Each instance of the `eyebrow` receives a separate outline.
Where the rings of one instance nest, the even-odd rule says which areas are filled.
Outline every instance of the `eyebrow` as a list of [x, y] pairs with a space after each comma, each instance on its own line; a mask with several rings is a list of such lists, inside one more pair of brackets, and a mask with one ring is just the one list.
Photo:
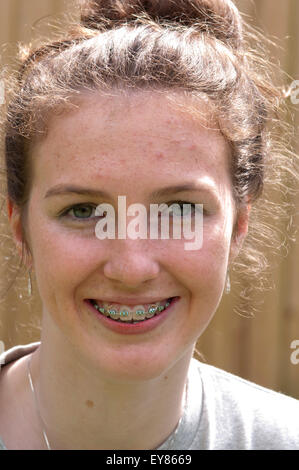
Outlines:
[[89, 188], [86, 188], [74, 185], [64, 185], [60, 184], [62, 185], [57, 185], [51, 188], [46, 192], [45, 197], [46, 198], [54, 196], [62, 196], [71, 194], [84, 195], [96, 197], [100, 197], [107, 198], [110, 196], [107, 192], [100, 190], [93, 190]]
[[185, 184], [175, 185], [164, 188], [162, 188], [153, 192], [151, 196], [159, 198], [157, 197], [167, 196], [170, 194], [178, 194], [176, 193], [195, 191], [207, 192], [213, 195], [214, 191], [210, 185], [208, 185], [200, 183], [187, 183]]
[[[111, 197], [106, 191], [100, 190], [95, 190], [74, 185], [64, 185], [60, 184], [55, 186], [47, 191], [44, 198], [48, 198], [54, 196], [61, 196], [73, 194], [80, 195], [102, 198], [107, 199]], [[152, 193], [152, 197], [156, 198], [168, 196], [170, 194], [178, 194], [176, 193], [195, 191], [207, 192], [215, 196], [215, 192], [210, 185], [195, 183], [187, 183], [183, 184], [175, 185], [163, 188], [157, 190]]]

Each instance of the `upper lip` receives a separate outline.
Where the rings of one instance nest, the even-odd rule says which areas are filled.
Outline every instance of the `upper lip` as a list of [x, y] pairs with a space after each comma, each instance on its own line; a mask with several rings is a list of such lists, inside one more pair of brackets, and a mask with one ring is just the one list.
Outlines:
[[114, 297], [112, 298], [102, 297], [98, 296], [100, 297], [90, 297], [90, 299], [94, 300], [98, 300], [102, 302], [109, 303], [116, 303], [124, 305], [132, 305], [157, 303], [157, 302], [166, 300], [172, 297], [171, 296], [157, 297]]

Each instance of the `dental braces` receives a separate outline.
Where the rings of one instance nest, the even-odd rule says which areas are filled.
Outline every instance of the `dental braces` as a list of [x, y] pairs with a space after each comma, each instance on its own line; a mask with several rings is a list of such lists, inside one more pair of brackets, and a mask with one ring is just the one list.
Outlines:
[[124, 317], [135, 314], [138, 315], [143, 316], [147, 314], [149, 314], [153, 315], [158, 312], [160, 313], [167, 308], [170, 304], [170, 302], [166, 302], [165, 306], [149, 306], [148, 311], [142, 310], [138, 310], [134, 312], [131, 312], [127, 310], [122, 310], [119, 312], [115, 309], [106, 309], [103, 307], [99, 307], [95, 306], [99, 312], [105, 315], [114, 316], [118, 314], [118, 312], [120, 316]]

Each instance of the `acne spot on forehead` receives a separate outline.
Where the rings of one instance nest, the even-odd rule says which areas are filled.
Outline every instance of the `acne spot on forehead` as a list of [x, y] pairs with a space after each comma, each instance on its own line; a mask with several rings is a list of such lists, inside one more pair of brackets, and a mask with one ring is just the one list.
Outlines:
[[165, 156], [162, 152], [157, 152], [155, 155], [156, 159], [159, 160], [163, 159]]
[[191, 144], [189, 147], [190, 152], [191, 151], [195, 151], [196, 149], [196, 145], [195, 144]]
[[86, 406], [89, 408], [93, 408], [94, 406], [94, 402], [91, 400], [87, 400], [86, 402]]

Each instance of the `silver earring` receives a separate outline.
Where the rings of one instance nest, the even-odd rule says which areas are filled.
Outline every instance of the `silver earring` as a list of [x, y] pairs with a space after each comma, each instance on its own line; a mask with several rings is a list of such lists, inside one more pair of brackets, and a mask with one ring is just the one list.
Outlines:
[[226, 283], [225, 289], [225, 293], [228, 294], [230, 293], [231, 287], [229, 272], [227, 272]]
[[31, 281], [30, 270], [28, 273], [28, 295], [31, 296], [32, 294], [32, 285]]

